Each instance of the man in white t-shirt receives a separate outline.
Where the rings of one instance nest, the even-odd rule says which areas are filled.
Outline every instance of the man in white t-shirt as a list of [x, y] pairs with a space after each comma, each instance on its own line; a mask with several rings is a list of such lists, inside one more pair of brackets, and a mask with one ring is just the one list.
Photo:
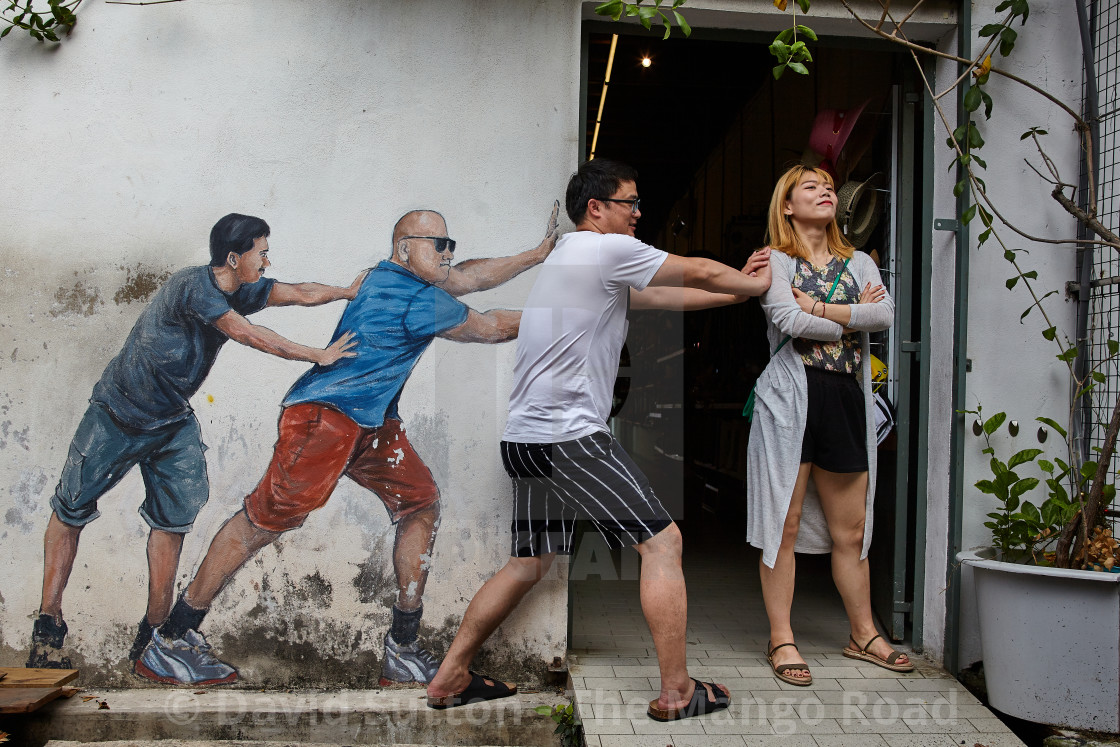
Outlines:
[[650, 703], [647, 715], [663, 722], [725, 709], [731, 700], [726, 686], [692, 680], [687, 673], [685, 637], [687, 606], [681, 562], [681, 533], [643, 475], [609, 431], [608, 422], [620, 351], [627, 335], [627, 308], [701, 309], [734, 303], [765, 293], [770, 284], [769, 249], [756, 252], [741, 271], [708, 259], [670, 255], [636, 240], [633, 233], [640, 214], [635, 171], [624, 164], [597, 158], [582, 165], [569, 181], [565, 207], [577, 230], [562, 237], [541, 268], [522, 314], [508, 421], [501, 445], [502, 459], [514, 485], [511, 558], [473, 597], [455, 639], [427, 690], [429, 707], [444, 708], [513, 695], [517, 686], [470, 673], [468, 667], [481, 645], [548, 570], [557, 552], [570, 553], [574, 520], [590, 519], [611, 547], [634, 546], [641, 556], [641, 602], [657, 651], [662, 682], [659, 697]]

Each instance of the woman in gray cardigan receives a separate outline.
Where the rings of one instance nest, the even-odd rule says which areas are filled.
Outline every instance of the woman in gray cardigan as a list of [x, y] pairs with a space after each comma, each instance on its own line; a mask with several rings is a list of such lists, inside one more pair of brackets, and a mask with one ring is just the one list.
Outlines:
[[876, 447], [871, 392], [869, 333], [889, 328], [894, 318], [894, 303], [885, 291], [875, 261], [846, 242], [836, 223], [837, 198], [831, 177], [823, 171], [798, 165], [779, 178], [769, 209], [768, 238], [771, 248], [772, 285], [760, 299], [767, 319], [772, 359], [758, 380], [748, 451], [748, 542], [762, 550], [760, 572], [771, 634], [766, 654], [777, 678], [795, 685], [811, 685], [811, 673], [796, 649], [790, 619], [795, 573], [794, 552], [832, 553], [833, 576], [850, 621], [851, 635], [843, 654], [897, 671], [911, 671], [914, 665], [877, 633], [871, 613], [867, 555], [871, 539]]

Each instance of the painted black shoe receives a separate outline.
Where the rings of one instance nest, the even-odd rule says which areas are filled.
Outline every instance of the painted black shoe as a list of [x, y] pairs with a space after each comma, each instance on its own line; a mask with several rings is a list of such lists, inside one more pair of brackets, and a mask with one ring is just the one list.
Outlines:
[[62, 654], [62, 648], [68, 628], [64, 620], [56, 624], [52, 615], [40, 614], [33, 626], [32, 645], [26, 666], [28, 668], [63, 669], [72, 669], [70, 659]]

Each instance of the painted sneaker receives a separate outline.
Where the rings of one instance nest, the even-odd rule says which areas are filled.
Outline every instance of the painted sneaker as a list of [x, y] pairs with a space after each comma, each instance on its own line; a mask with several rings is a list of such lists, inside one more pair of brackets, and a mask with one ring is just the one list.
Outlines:
[[384, 644], [384, 654], [382, 671], [379, 683], [382, 686], [415, 682], [422, 684], [428, 684], [438, 671], [439, 661], [428, 651], [420, 647], [418, 640], [410, 644], [398, 644], [389, 633], [386, 633]]
[[61, 649], [68, 630], [65, 620], [55, 624], [53, 616], [46, 614], [40, 614], [33, 624], [32, 643], [26, 668], [67, 669], [73, 668], [68, 657], [64, 656]]
[[137, 633], [128, 655], [128, 659], [134, 666], [151, 640], [153, 629], [145, 616], [138, 625]]
[[234, 668], [216, 658], [211, 652], [211, 648], [202, 635], [195, 630], [188, 630], [183, 637], [169, 642], [164, 640], [157, 629], [152, 632], [151, 640], [136, 663], [135, 668], [136, 673], [156, 682], [171, 684], [209, 685], [233, 683], [239, 676]]

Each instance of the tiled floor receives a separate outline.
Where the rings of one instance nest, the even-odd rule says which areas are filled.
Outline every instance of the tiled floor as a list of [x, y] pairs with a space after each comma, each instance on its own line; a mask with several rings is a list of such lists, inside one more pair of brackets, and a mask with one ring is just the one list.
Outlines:
[[774, 679], [763, 654], [768, 632], [759, 586], [756, 551], [735, 543], [690, 540], [686, 534], [684, 561], [689, 600], [688, 661], [691, 675], [729, 686], [733, 705], [726, 711], [669, 723], [659, 723], [646, 717], [647, 702], [658, 695], [659, 679], [654, 649], [640, 609], [637, 579], [603, 581], [597, 576], [573, 582], [573, 627], [569, 669], [588, 747], [768, 745], [803, 747], [1022, 747], [1022, 742], [952, 677], [917, 656], [918, 671], [902, 675], [841, 655], [848, 633], [847, 619], [832, 583], [826, 556], [801, 558], [794, 617], [800, 650], [813, 671], [814, 684], [797, 688]]

